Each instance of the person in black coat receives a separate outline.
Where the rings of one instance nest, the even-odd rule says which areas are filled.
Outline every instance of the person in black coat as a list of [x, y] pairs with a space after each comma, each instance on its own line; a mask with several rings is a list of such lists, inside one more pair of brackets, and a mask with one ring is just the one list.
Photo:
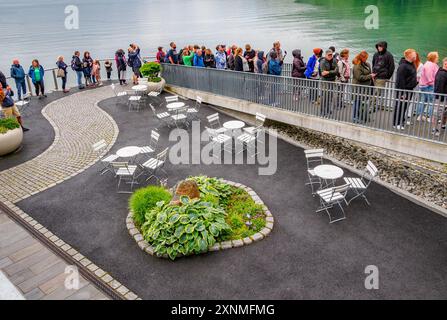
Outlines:
[[397, 72], [396, 85], [397, 93], [396, 100], [396, 106], [394, 112], [393, 123], [393, 127], [399, 130], [403, 130], [405, 123], [405, 119], [409, 102], [412, 98], [412, 92], [407, 92], [412, 90], [418, 85], [417, 76], [417, 71], [414, 63], [416, 60], [416, 51], [412, 49], [409, 49], [404, 52], [405, 57], [401, 59]]
[[447, 117], [447, 97], [446, 99], [447, 91], [447, 57], [443, 61], [443, 67], [439, 69], [437, 73], [435, 78], [435, 82], [434, 93], [436, 94], [436, 98], [438, 102], [435, 107], [435, 111], [432, 117], [433, 130], [433, 134], [438, 135], [440, 134], [438, 126], [438, 120], [442, 117], [441, 125], [442, 129], [446, 129]]
[[374, 54], [372, 64], [373, 69], [371, 73], [376, 74], [375, 81], [375, 86], [380, 87], [385, 87], [387, 81], [391, 79], [394, 73], [395, 69], [395, 64], [393, 55], [388, 51], [388, 46], [387, 42], [383, 41], [376, 44], [377, 53]]
[[303, 60], [300, 49], [296, 49], [292, 51], [293, 58], [294, 56], [292, 71], [292, 77], [299, 78], [305, 78], [305, 74], [304, 74], [307, 68], [306, 69], [306, 64]]

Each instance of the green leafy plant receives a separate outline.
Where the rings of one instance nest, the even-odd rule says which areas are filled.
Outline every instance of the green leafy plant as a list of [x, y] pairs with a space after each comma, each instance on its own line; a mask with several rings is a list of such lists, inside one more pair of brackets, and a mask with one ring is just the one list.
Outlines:
[[216, 178], [210, 178], [206, 176], [197, 176], [195, 177], [191, 177], [188, 179], [194, 180], [198, 185], [201, 195], [204, 196], [208, 194], [218, 197], [221, 204], [225, 204], [225, 202], [232, 193], [232, 188], [229, 184], [224, 183]]
[[167, 204], [161, 201], [157, 203], [156, 207], [146, 213], [146, 221], [142, 227], [142, 232], [144, 237], [154, 248], [156, 255], [162, 255], [166, 254], [173, 260], [180, 255], [198, 254], [207, 251], [208, 247], [213, 246], [221, 233], [231, 230], [225, 219], [226, 214], [224, 210], [200, 199], [189, 199], [186, 195], [180, 198], [181, 205]]
[[142, 226], [145, 221], [145, 216], [146, 212], [154, 208], [158, 202], [162, 201], [166, 203], [170, 203], [172, 196], [169, 191], [162, 187], [158, 186], [147, 186], [149, 187], [139, 189], [135, 191], [129, 200], [129, 206], [133, 213], [134, 221], [137, 226]]
[[149, 82], [159, 82], [162, 80], [159, 76], [161, 69], [161, 65], [157, 62], [149, 62], [144, 64], [143, 64], [140, 69], [141, 74], [145, 77], [147, 77]]
[[20, 128], [20, 124], [18, 122], [15, 118], [3, 118], [1, 119], [0, 120], [0, 134], [5, 134], [7, 131], [12, 130], [19, 128]]

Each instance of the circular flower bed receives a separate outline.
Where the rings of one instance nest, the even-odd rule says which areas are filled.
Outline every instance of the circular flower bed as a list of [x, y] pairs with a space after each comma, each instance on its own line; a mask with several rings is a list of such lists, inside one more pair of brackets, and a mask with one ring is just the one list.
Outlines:
[[[244, 246], [263, 239], [270, 233], [273, 227], [274, 220], [269, 210], [253, 190], [241, 184], [214, 178], [200, 176], [187, 178], [185, 188], [178, 187], [176, 191], [170, 192], [162, 187], [150, 187], [137, 190], [131, 198], [129, 204], [131, 211], [126, 220], [127, 227], [131, 236], [135, 239], [141, 249], [154, 256], [175, 259], [183, 256]], [[199, 189], [190, 191], [195, 185]]]

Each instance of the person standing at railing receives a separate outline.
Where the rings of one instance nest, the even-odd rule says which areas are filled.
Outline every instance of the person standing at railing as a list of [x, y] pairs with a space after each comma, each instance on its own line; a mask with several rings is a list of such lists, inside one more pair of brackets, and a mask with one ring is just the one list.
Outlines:
[[25, 72], [18, 59], [14, 59], [12, 63], [10, 71], [11, 77], [15, 80], [17, 91], [18, 96], [18, 100], [22, 100], [22, 92], [24, 96], [28, 93], [27, 92], [25, 79], [26, 75]]
[[236, 45], [232, 45], [230, 49], [229, 48], [230, 54], [229, 52], [228, 59], [227, 63], [228, 65], [228, 69], [233, 70], [235, 69], [235, 54], [238, 47]]
[[446, 99], [447, 91], [447, 58], [443, 58], [443, 67], [437, 72], [435, 80], [434, 93], [437, 94], [436, 97], [437, 102], [435, 105], [434, 112], [432, 117], [433, 131], [432, 133], [436, 136], [440, 136], [440, 131], [439, 127], [438, 120], [441, 120], [440, 128], [446, 130], [447, 116], [447, 97]]
[[31, 78], [33, 83], [35, 87], [36, 96], [40, 97], [39, 98], [39, 99], [46, 98], [44, 82], [44, 68], [40, 65], [38, 60], [36, 59], [34, 60], [33, 60], [28, 72], [28, 76]]
[[[309, 59], [306, 68], [305, 73], [305, 77], [308, 79], [317, 80], [319, 75], [319, 59], [322, 57], [323, 51], [321, 48], [317, 48], [313, 49], [313, 54]], [[317, 81], [313, 81], [309, 84], [312, 88], [310, 90], [310, 94], [309, 96], [311, 101], [314, 102], [317, 100], [318, 96], [318, 83]]]
[[287, 51], [283, 52], [282, 48], [281, 50], [281, 45], [279, 41], [275, 41], [273, 44], [273, 47], [269, 52], [267, 56], [268, 61], [270, 61], [271, 57], [271, 53], [275, 52], [277, 57], [276, 59], [282, 66], [283, 61], [284, 61], [287, 54]]
[[216, 68], [216, 65], [215, 56], [212, 54], [211, 49], [210, 50], [209, 48], [205, 50], [204, 63], [206, 68]]
[[224, 49], [222, 45], [218, 45], [216, 49], [215, 59], [216, 63], [216, 69], [223, 70], [225, 70], [227, 67], [227, 57], [224, 51]]
[[186, 66], [193, 66], [193, 64], [194, 54], [195, 54], [193, 50], [191, 50], [187, 47], [185, 47], [183, 51], [183, 57], [182, 55], [183, 63]]
[[99, 60], [95, 59], [93, 63], [92, 72], [92, 79], [93, 77], [95, 84], [96, 82], [98, 86], [102, 86], [101, 75], [101, 66]]
[[160, 46], [159, 48], [158, 46], [156, 57], [156, 61], [160, 63], [164, 63], [165, 62], [166, 54], [163, 49], [164, 48]]
[[378, 107], [383, 107], [382, 103], [385, 103], [385, 99], [384, 95], [387, 82], [392, 78], [395, 70], [395, 64], [393, 55], [388, 51], [388, 44], [385, 40], [376, 44], [377, 52], [374, 54], [372, 64], [373, 73], [376, 75], [374, 79], [374, 86], [378, 88], [376, 94], [379, 98], [379, 101], [376, 101]]
[[118, 78], [121, 86], [126, 84], [126, 74], [127, 66], [126, 62], [125, 53], [123, 49], [120, 49], [116, 51], [115, 56], [115, 61], [117, 66]]
[[267, 74], [268, 72], [268, 66], [267, 59], [265, 56], [264, 51], [258, 49], [255, 61], [255, 73], [263, 74]]
[[68, 66], [67, 65], [64, 61], [64, 57], [63, 56], [59, 56], [57, 60], [56, 64], [58, 68], [57, 75], [57, 77], [61, 78], [62, 83], [62, 87], [63, 93], [67, 93], [70, 91], [66, 89], [67, 77], [67, 70]]
[[73, 57], [72, 56], [71, 66], [72, 70], [76, 72], [77, 77], [77, 81], [78, 87], [80, 90], [84, 89], [85, 87], [82, 82], [83, 76], [83, 66], [82, 62], [80, 58], [80, 53], [79, 51], [75, 51]]
[[243, 49], [241, 48], [237, 48], [234, 55], [234, 71], [244, 72], [244, 59], [247, 64], [247, 71], [248, 69], [248, 62], [246, 62], [246, 59], [242, 56], [243, 52]]
[[93, 86], [94, 84], [92, 77], [92, 74], [93, 60], [91, 57], [90, 52], [86, 51], [85, 53], [84, 51], [84, 57], [82, 61], [83, 63], [83, 71], [85, 80], [85, 84], [88, 88], [88, 86]]
[[203, 68], [205, 67], [203, 56], [203, 53], [201, 49], [198, 49], [194, 55], [193, 61], [193, 65], [196, 67]]
[[250, 44], [246, 44], [245, 48], [244, 57], [247, 60], [249, 68], [249, 72], [254, 73], [254, 59], [255, 61], [256, 54], [255, 50], [252, 49]]
[[347, 93], [346, 90], [350, 88], [346, 87], [350, 80], [351, 76], [351, 67], [349, 61], [349, 53], [350, 53], [348, 49], [343, 49], [340, 53], [338, 59], [336, 59], [334, 54], [334, 59], [337, 63], [338, 72], [337, 83], [338, 83], [337, 90], [338, 91], [336, 105], [339, 109], [344, 107], [345, 97]]
[[418, 85], [417, 78], [417, 71], [414, 64], [417, 58], [415, 49], [407, 49], [404, 53], [404, 58], [401, 59], [397, 72], [396, 83], [396, 90], [397, 88], [396, 97], [396, 104], [394, 112], [393, 121], [393, 128], [400, 130], [405, 130], [405, 119], [407, 112], [408, 105], [413, 96], [412, 90]]
[[[304, 79], [305, 77], [306, 65], [301, 54], [301, 50], [300, 49], [296, 49], [292, 51], [292, 55], [294, 59], [293, 62], [291, 75], [293, 78], [297, 78]], [[293, 98], [296, 102], [299, 98], [299, 89], [296, 83], [295, 84], [293, 88], [293, 94], [294, 96]]]
[[[269, 65], [268, 71], [270, 75], [276, 76], [280, 76], [282, 71], [282, 61], [279, 60], [276, 52], [272, 51], [270, 54], [270, 59], [268, 62], [268, 67]], [[269, 99], [269, 105], [274, 106], [272, 107], [277, 107], [279, 104], [276, 99], [277, 99], [278, 91], [279, 91], [277, 87], [279, 84], [274, 78], [270, 79], [271, 84], [270, 85], [271, 87]]]
[[25, 132], [29, 131], [29, 129], [24, 127], [22, 119], [19, 111], [15, 105], [14, 101], [11, 96], [12, 94], [11, 88], [9, 86], [5, 87], [2, 86], [3, 81], [0, 81], [0, 100], [1, 110], [6, 118], [10, 117], [15, 116], [18, 122], [22, 128], [23, 132]]
[[111, 81], [111, 74], [113, 70], [112, 67], [112, 62], [110, 60], [106, 60], [104, 63], [104, 68], [105, 66], [107, 76], [107, 80]]
[[426, 120], [430, 121], [433, 113], [433, 109], [434, 95], [433, 95], [436, 76], [439, 70], [439, 56], [438, 52], [430, 52], [427, 57], [427, 62], [423, 65], [419, 85], [420, 91], [422, 92], [420, 96], [420, 101], [418, 105], [416, 113], [417, 117], [417, 121], [424, 121]]
[[324, 59], [322, 59], [320, 64], [321, 74], [321, 103], [320, 112], [322, 116], [327, 116], [332, 114], [333, 108], [333, 103], [334, 97], [333, 93], [335, 89], [335, 81], [338, 76], [338, 67], [336, 62], [333, 57], [333, 51], [329, 49], [326, 52]]
[[367, 61], [369, 56], [366, 51], [361, 51], [353, 60], [353, 79], [352, 83], [353, 85], [353, 90], [354, 100], [352, 114], [352, 121], [355, 123], [361, 123], [367, 120], [367, 112], [365, 104], [366, 102], [366, 97], [372, 95], [373, 76], [371, 66]]
[[129, 48], [128, 49], [128, 62], [129, 66], [132, 68], [133, 75], [132, 80], [133, 78], [133, 83], [134, 85], [138, 85], [138, 79], [141, 78], [141, 74], [140, 69], [142, 65], [142, 60], [140, 54], [140, 48], [135, 44], [131, 44]]
[[165, 62], [172, 64], [179, 64], [179, 58], [178, 54], [176, 50], [176, 46], [175, 42], [171, 42], [170, 45], [170, 49], [168, 52], [166, 56], [166, 61]]

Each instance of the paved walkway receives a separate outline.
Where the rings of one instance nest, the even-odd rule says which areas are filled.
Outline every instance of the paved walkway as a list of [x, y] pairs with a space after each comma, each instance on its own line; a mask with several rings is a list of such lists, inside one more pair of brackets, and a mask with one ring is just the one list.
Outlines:
[[[108, 144], [113, 145], [118, 134], [118, 129], [113, 119], [100, 109], [96, 107], [96, 103], [113, 95], [113, 91], [108, 86], [92, 91], [87, 91], [71, 95], [49, 103], [42, 111], [43, 115], [53, 127], [55, 135], [53, 144], [44, 152], [32, 159], [19, 165], [0, 172], [0, 201], [4, 203], [30, 225], [50, 239], [59, 247], [64, 248], [78, 254], [75, 250], [14, 205], [16, 202], [55, 186], [73, 177], [95, 163], [98, 155], [92, 151], [91, 145], [104, 138]], [[7, 217], [5, 213], [0, 212], [0, 267], [12, 283], [29, 299], [102, 299], [107, 297], [81, 276], [80, 290], [66, 290], [64, 284], [66, 276], [65, 271], [67, 263], [49, 250], [29, 233]], [[33, 134], [32, 130], [27, 135]], [[47, 133], [52, 136], [52, 131]]]
[[[65, 288], [65, 280], [68, 274], [64, 274], [68, 264], [47, 248], [27, 231], [13, 221], [4, 213], [0, 210], [0, 270], [6, 277], [0, 276], [0, 288], [8, 288], [8, 294], [5, 293], [4, 299], [19, 299], [22, 297], [33, 300], [41, 299], [45, 300], [52, 299], [84, 299], [88, 300], [105, 299], [109, 299], [105, 295], [94, 286], [87, 281], [84, 277], [80, 276], [78, 290]], [[2, 297], [0, 292], [0, 301]]]

